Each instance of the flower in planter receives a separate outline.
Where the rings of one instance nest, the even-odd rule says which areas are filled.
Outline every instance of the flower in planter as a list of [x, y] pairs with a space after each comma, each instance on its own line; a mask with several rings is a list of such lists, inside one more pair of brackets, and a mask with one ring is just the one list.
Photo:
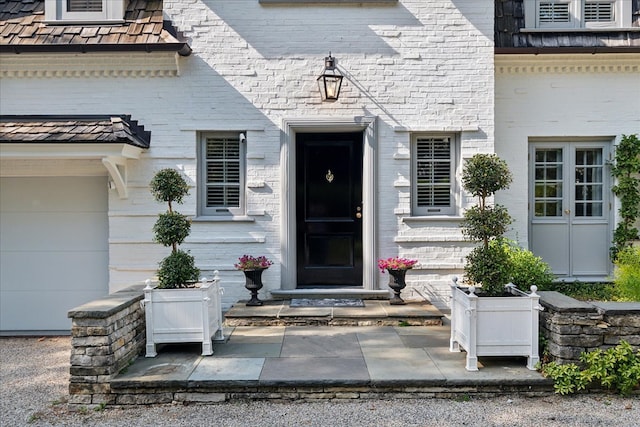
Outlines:
[[250, 255], [245, 255], [239, 258], [239, 262], [233, 265], [237, 270], [248, 271], [246, 270], [266, 269], [274, 263], [268, 259], [264, 256], [255, 257]]
[[384, 274], [385, 270], [407, 270], [412, 268], [417, 262], [417, 260], [410, 259], [397, 257], [392, 257], [385, 259], [378, 259], [378, 266], [379, 268]]

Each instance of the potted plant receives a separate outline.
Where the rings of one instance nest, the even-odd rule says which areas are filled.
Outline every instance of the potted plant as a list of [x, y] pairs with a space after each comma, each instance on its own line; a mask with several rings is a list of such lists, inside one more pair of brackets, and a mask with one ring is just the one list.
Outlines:
[[159, 263], [157, 286], [152, 286], [151, 279], [146, 282], [144, 303], [146, 326], [146, 357], [153, 357], [157, 356], [156, 343], [202, 342], [202, 355], [209, 355], [213, 353], [212, 338], [223, 339], [221, 306], [219, 282], [217, 271], [213, 281], [207, 281], [205, 277], [198, 282], [199, 270], [195, 265], [194, 256], [177, 248], [190, 233], [190, 221], [186, 216], [174, 211], [173, 203], [180, 204], [188, 193], [188, 185], [180, 173], [173, 169], [163, 169], [156, 173], [150, 184], [152, 194], [157, 201], [168, 203], [168, 210], [159, 216], [153, 228], [154, 240], [166, 247], [171, 247], [171, 253]]
[[514, 276], [511, 249], [502, 237], [512, 220], [505, 207], [497, 204], [491, 205], [489, 199], [498, 191], [507, 188], [513, 179], [506, 163], [495, 155], [477, 154], [467, 161], [463, 170], [462, 180], [464, 189], [478, 199], [478, 204], [470, 208], [464, 213], [463, 234], [469, 240], [482, 243], [470, 252], [466, 259], [465, 272], [467, 288], [459, 287], [455, 277], [452, 284], [450, 351], [460, 351], [461, 346], [467, 351], [466, 370], [477, 371], [477, 356], [528, 356], [527, 368], [534, 370], [538, 360], [538, 316], [541, 309], [537, 287], [533, 285], [530, 293], [520, 291], [509, 281]]
[[417, 262], [417, 260], [397, 257], [391, 257], [393, 258], [381, 259], [378, 260], [378, 266], [382, 273], [388, 271], [390, 276], [388, 286], [393, 290], [394, 294], [392, 298], [388, 301], [392, 305], [402, 305], [406, 303], [400, 296], [401, 292], [406, 286], [405, 278], [407, 270], [411, 269]]
[[245, 304], [248, 306], [260, 306], [264, 304], [258, 297], [258, 291], [263, 287], [262, 276], [263, 271], [274, 263], [264, 256], [256, 257], [244, 254], [234, 266], [237, 269], [243, 271], [245, 278], [245, 286], [251, 293], [251, 299]]

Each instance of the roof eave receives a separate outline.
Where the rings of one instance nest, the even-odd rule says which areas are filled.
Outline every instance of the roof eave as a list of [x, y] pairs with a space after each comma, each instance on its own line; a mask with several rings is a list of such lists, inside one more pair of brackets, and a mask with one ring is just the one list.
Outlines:
[[545, 54], [587, 54], [628, 53], [633, 54], [640, 53], [640, 47], [615, 47], [600, 46], [596, 47], [495, 47], [494, 52], [497, 55], [522, 54], [530, 54], [534, 55]]
[[147, 44], [78, 44], [68, 45], [18, 44], [20, 45], [12, 44], [10, 45], [6, 44], [0, 45], [0, 53], [13, 53], [17, 54], [24, 53], [78, 53], [101, 52], [163, 52], [172, 51], [177, 53], [181, 56], [189, 56], [192, 51], [191, 47], [185, 42], [179, 42], [175, 43]]

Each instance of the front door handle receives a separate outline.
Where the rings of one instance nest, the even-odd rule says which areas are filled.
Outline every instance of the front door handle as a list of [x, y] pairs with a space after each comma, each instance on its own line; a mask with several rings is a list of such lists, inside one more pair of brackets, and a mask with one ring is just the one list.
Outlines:
[[357, 219], [361, 219], [362, 218], [362, 214], [361, 212], [362, 208], [359, 206], [355, 209], [357, 210], [356, 217]]
[[356, 218], [359, 219], [363, 218], [362, 217], [362, 214], [359, 212], [356, 213]]

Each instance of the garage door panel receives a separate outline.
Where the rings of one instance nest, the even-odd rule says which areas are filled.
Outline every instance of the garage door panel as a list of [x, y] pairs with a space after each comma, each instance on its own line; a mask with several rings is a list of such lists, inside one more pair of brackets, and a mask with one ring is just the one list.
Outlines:
[[107, 177], [56, 177], [44, 178], [22, 177], [20, 178], [3, 178], [4, 183], [0, 195], [0, 203], [3, 213], [8, 212], [104, 212], [107, 210], [108, 200], [106, 196], [107, 188]]
[[[55, 289], [62, 291], [71, 291], [75, 289], [80, 291], [85, 288], [96, 288], [95, 283], [104, 284], [108, 279], [108, 269], [104, 261], [107, 256], [107, 252], [88, 252], [30, 252], [29, 257], [25, 257], [23, 253], [3, 253], [0, 265], [0, 290], [21, 290], [28, 289], [41, 291]], [[21, 271], [20, 276], [16, 278], [15, 271]]]
[[12, 213], [3, 213], [0, 219], [0, 229], [2, 233], [2, 250], [23, 251], [39, 250], [62, 251], [70, 249], [77, 250], [107, 250], [108, 246], [105, 237], [108, 233], [108, 225], [103, 220], [105, 214], [93, 212], [55, 213]]
[[0, 331], [27, 333], [31, 331], [69, 331], [70, 322], [67, 316], [67, 310], [107, 294], [109, 277], [108, 268], [109, 251], [108, 247], [107, 186], [105, 177], [42, 177], [38, 178], [0, 178], [0, 232], [2, 236], [0, 247]]
[[71, 309], [105, 295], [98, 291], [64, 291], [56, 290], [43, 292], [31, 291], [3, 291], [3, 297], [0, 303], [0, 331], [69, 331], [72, 323], [67, 317], [67, 312]]

